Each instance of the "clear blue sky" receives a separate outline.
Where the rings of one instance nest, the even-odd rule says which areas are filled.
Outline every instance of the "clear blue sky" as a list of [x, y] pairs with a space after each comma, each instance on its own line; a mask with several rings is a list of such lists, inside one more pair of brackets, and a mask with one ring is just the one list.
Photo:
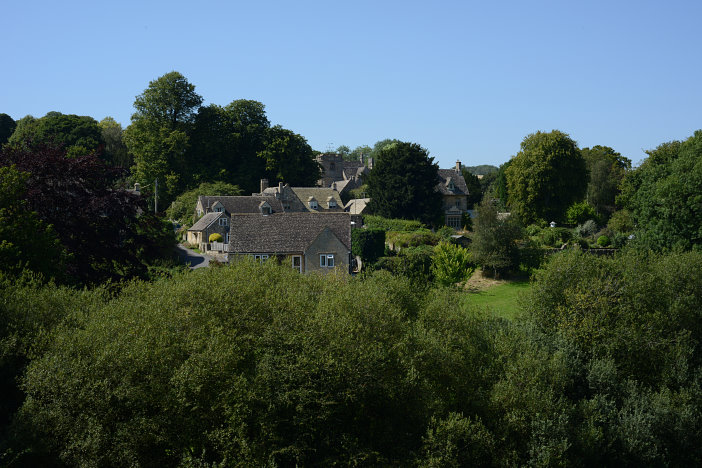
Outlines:
[[91, 116], [98, 120], [111, 115], [125, 127], [129, 124], [135, 98], [156, 78], [174, 69], [186, 76], [206, 102], [224, 105], [236, 99], [255, 99], [265, 104], [269, 120], [305, 136], [314, 149], [323, 150], [345, 144], [352, 148], [390, 137], [420, 143], [444, 167], [451, 167], [458, 158], [466, 165], [501, 164], [518, 152], [521, 140], [531, 132], [558, 129], [568, 133], [582, 147], [607, 144], [636, 162], [646, 157], [643, 150], [674, 139], [684, 139], [702, 126], [702, 1], [636, 1], [358, 1], [346, 2], [322, 1], [44, 1], [3, 2], [0, 23], [4, 43], [0, 81], [0, 111], [18, 119], [28, 114], [40, 117], [50, 111]]

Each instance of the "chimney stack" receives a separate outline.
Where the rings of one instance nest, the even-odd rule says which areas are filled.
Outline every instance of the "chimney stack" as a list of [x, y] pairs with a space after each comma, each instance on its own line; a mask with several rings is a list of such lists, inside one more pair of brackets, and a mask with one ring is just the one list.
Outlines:
[[461, 171], [461, 162], [458, 160], [457, 159], [455, 168], [456, 172], [460, 173]]
[[262, 195], [264, 191], [264, 190], [268, 188], [268, 179], [261, 179], [260, 182], [260, 191]]
[[278, 186], [278, 190], [281, 195], [282, 195], [283, 189], [283, 182], [281, 182], [283, 181], [279, 182]]

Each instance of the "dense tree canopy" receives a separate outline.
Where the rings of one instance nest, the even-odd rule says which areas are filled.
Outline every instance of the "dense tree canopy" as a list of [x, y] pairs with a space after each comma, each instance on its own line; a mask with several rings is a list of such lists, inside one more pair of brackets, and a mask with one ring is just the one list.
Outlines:
[[488, 198], [484, 198], [477, 208], [477, 216], [473, 224], [473, 241], [471, 245], [472, 259], [482, 267], [484, 272], [496, 277], [504, 274], [519, 267], [519, 249], [516, 242], [523, 237], [522, 227], [514, 216], [499, 215], [496, 202]]
[[170, 72], [155, 80], [150, 82], [148, 88], [140, 95], [136, 97], [134, 104], [136, 111], [132, 116], [132, 124], [124, 131], [124, 141], [128, 149], [134, 156], [134, 178], [145, 187], [153, 185], [155, 180], [159, 179], [161, 206], [166, 207], [184, 187], [189, 170], [186, 154], [189, 144], [189, 137], [198, 107], [202, 102], [202, 98], [195, 91], [194, 85], [190, 84], [184, 76], [177, 72]]
[[17, 124], [12, 117], [4, 113], [0, 113], [0, 148], [6, 143], [15, 130]]
[[26, 196], [29, 174], [18, 171], [14, 166], [0, 167], [0, 273], [15, 277], [21, 276], [28, 271], [41, 274], [44, 280], [56, 279], [60, 281], [64, 279], [64, 266], [66, 254], [52, 226], [45, 223], [38, 217], [37, 213], [30, 210]]
[[627, 174], [623, 184], [623, 190], [620, 200], [630, 212], [637, 227], [636, 241], [645, 247], [657, 250], [674, 249], [685, 250], [702, 247], [702, 130], [697, 130], [695, 134], [683, 142], [676, 141], [663, 144], [648, 152], [648, 157], [639, 167]]
[[307, 187], [315, 186], [321, 175], [321, 169], [314, 157], [312, 149], [304, 137], [278, 125], [269, 129], [265, 149], [258, 155], [266, 161], [266, 175], [271, 183], [279, 181], [289, 183], [293, 186]]
[[63, 114], [59, 112], [49, 112], [43, 117], [36, 119], [29, 116], [21, 120], [12, 136], [8, 139], [8, 144], [15, 147], [29, 149], [36, 148], [46, 145], [60, 145], [64, 147], [69, 157], [82, 156], [92, 152], [102, 153], [104, 142], [101, 131], [96, 120], [88, 116], [81, 116], [70, 114]]
[[371, 199], [368, 208], [372, 213], [388, 218], [396, 218], [418, 220], [428, 224], [435, 224], [441, 213], [441, 194], [435, 189], [438, 181], [438, 166], [423, 147], [417, 144], [401, 142], [387, 145], [379, 152], [373, 169], [367, 177], [368, 193]]
[[111, 117], [106, 117], [98, 123], [105, 146], [104, 147], [103, 158], [110, 164], [117, 167], [125, 169], [129, 169], [133, 163], [132, 159], [122, 138], [123, 132], [122, 126]]
[[589, 180], [586, 193], [586, 199], [596, 210], [598, 214], [604, 218], [608, 218], [615, 209], [615, 200], [620, 190], [619, 186], [627, 170], [631, 169], [631, 161], [609, 147], [597, 145], [591, 148], [585, 148], [580, 151], [585, 160], [589, 175]]
[[66, 266], [67, 277], [75, 284], [95, 284], [111, 279], [117, 280], [146, 274], [148, 260], [162, 257], [165, 251], [172, 248], [173, 240], [169, 227], [164, 227], [160, 220], [144, 212], [145, 206], [139, 196], [115, 187], [115, 182], [121, 175], [121, 171], [111, 168], [93, 154], [71, 158], [67, 157], [65, 150], [47, 146], [29, 150], [7, 147], [0, 155], [0, 166], [15, 166], [19, 171], [27, 173], [25, 198], [28, 210], [36, 212], [44, 227], [51, 224], [63, 247], [70, 257]]
[[522, 141], [520, 151], [510, 162], [510, 166], [505, 171], [507, 182], [509, 208], [527, 225], [539, 219], [547, 221], [559, 221], [563, 219], [566, 209], [574, 202], [579, 200], [584, 196], [587, 186], [587, 170], [585, 162], [575, 142], [566, 134], [557, 130], [547, 133], [539, 132], [529, 135]]

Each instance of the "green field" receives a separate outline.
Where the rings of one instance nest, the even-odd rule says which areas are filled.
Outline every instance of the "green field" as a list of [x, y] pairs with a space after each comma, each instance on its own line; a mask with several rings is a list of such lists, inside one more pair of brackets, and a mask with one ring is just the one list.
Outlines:
[[466, 292], [466, 300], [468, 304], [483, 309], [487, 309], [490, 313], [502, 318], [513, 319], [519, 315], [520, 311], [518, 300], [519, 296], [527, 292], [530, 288], [530, 284], [528, 280], [522, 280], [496, 285], [477, 292]]

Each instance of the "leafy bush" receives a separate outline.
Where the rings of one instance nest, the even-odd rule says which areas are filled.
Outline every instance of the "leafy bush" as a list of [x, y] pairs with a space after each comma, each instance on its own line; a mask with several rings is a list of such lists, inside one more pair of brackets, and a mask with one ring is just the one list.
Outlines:
[[570, 230], [566, 228], [549, 228], [542, 229], [540, 236], [540, 240], [543, 245], [554, 247], [559, 247], [563, 244], [568, 242], [572, 238], [572, 234]]
[[211, 242], [222, 242], [223, 240], [221, 234], [217, 233], [211, 233], [208, 239], [210, 243]]
[[610, 245], [610, 239], [608, 236], [604, 235], [600, 236], [599, 236], [597, 240], [597, 244], [602, 247], [606, 247]]
[[598, 220], [598, 217], [596, 213], [595, 208], [588, 203], [584, 201], [580, 202], [576, 202], [567, 209], [566, 216], [568, 223], [573, 224], [581, 224], [589, 220]]
[[384, 254], [385, 246], [385, 231], [377, 229], [353, 229], [351, 232], [352, 248], [352, 254], [360, 257], [364, 263], [373, 263]]
[[435, 247], [432, 262], [432, 271], [437, 282], [442, 285], [449, 286], [468, 279], [474, 270], [475, 266], [471, 258], [470, 252], [463, 247], [446, 242], [442, 242]]
[[589, 237], [594, 235], [597, 231], [597, 225], [594, 220], [589, 220], [576, 227], [574, 231], [577, 237]]
[[612, 214], [608, 222], [607, 226], [612, 230], [619, 233], [629, 233], [633, 231], [634, 227], [634, 223], [630, 213], [626, 210], [619, 210]]
[[386, 238], [387, 242], [397, 248], [415, 247], [421, 245], [436, 245], [441, 241], [441, 237], [437, 234], [427, 229], [419, 229], [415, 231], [394, 231], [386, 233]]
[[533, 237], [539, 236], [541, 233], [543, 228], [540, 226], [536, 224], [530, 224], [530, 225], [526, 227], [525, 231], [528, 236]]
[[365, 226], [370, 229], [381, 229], [387, 231], [413, 231], [427, 227], [418, 221], [398, 219], [389, 219], [374, 215], [364, 215], [363, 217]]
[[432, 263], [433, 247], [426, 245], [404, 248], [400, 253], [394, 256], [389, 256], [381, 257], [375, 266], [378, 269], [386, 270], [396, 275], [400, 275], [406, 277], [414, 283], [425, 286], [433, 282], [434, 278], [432, 268]]

